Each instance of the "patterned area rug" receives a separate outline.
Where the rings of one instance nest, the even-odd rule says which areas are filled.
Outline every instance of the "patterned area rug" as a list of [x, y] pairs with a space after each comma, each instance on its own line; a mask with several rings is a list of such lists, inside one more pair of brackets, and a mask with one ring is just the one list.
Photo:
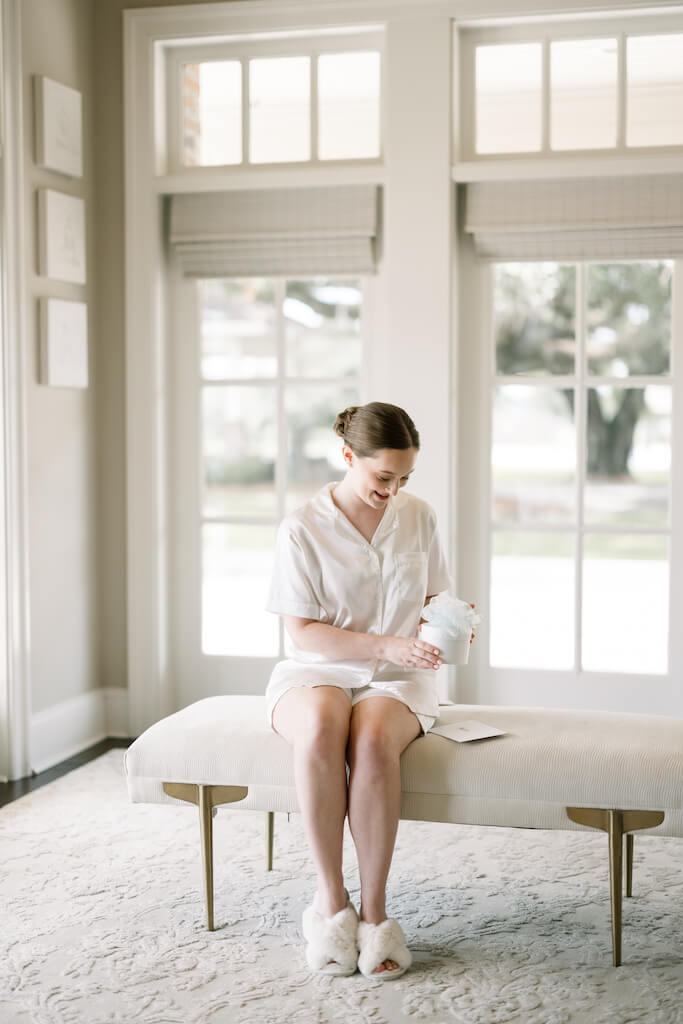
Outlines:
[[[428, 1022], [439, 1024], [629, 1024], [681, 1024], [683, 1015], [683, 840], [638, 835], [635, 842], [634, 899], [624, 900], [623, 967], [612, 969], [606, 837], [601, 833], [534, 831], [401, 822], [390, 881], [388, 912], [400, 920], [415, 958], [410, 972], [392, 983], [312, 975], [306, 967], [300, 933], [301, 913], [312, 897], [312, 874], [299, 818], [276, 814], [274, 871], [265, 872], [265, 815], [221, 810], [214, 821], [216, 932], [204, 930], [197, 811], [193, 808], [128, 803], [120, 749], [112, 752], [0, 810], [0, 1021], [4, 1024], [328, 1024], [394, 1024]], [[353, 846], [347, 834], [345, 860], [347, 888], [358, 903], [358, 878]]]

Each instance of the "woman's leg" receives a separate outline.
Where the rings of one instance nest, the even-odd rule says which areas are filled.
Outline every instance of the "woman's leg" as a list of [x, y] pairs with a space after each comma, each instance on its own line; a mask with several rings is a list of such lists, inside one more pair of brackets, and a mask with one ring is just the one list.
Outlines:
[[351, 702], [344, 690], [333, 686], [299, 686], [286, 692], [279, 700], [273, 712], [273, 727], [293, 746], [295, 780], [298, 801], [317, 876], [317, 892], [314, 903], [316, 911], [324, 917], [331, 917], [346, 906], [342, 868], [343, 834], [347, 805], [346, 749], [348, 741], [351, 710]]
[[[361, 920], [377, 925], [386, 919], [385, 890], [396, 838], [401, 801], [400, 755], [412, 740], [421, 735], [422, 729], [416, 715], [402, 702], [386, 696], [363, 699], [353, 707], [348, 752], [350, 770], [348, 815], [350, 827], [357, 852], [361, 885]], [[395, 969], [398, 965], [388, 960], [376, 970]]]

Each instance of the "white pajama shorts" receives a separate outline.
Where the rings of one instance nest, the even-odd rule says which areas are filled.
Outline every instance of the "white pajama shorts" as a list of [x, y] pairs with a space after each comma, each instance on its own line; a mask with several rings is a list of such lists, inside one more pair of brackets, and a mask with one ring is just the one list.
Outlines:
[[[427, 733], [434, 724], [438, 716], [438, 699], [434, 681], [409, 679], [397, 680], [373, 680], [367, 685], [348, 687], [329, 679], [315, 677], [308, 671], [304, 671], [300, 679], [285, 678], [273, 679], [266, 689], [266, 715], [269, 726], [274, 729], [272, 718], [275, 706], [283, 695], [290, 690], [302, 686], [311, 688], [319, 686], [334, 686], [346, 693], [353, 707], [362, 700], [374, 697], [386, 697], [398, 700], [405, 704], [418, 718], [423, 733]], [[434, 714], [426, 714], [428, 710], [433, 710]]]

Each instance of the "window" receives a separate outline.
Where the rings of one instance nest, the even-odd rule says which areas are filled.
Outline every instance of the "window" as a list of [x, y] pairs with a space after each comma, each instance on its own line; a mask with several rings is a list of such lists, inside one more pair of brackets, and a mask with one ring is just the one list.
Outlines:
[[[334, 160], [377, 160], [381, 155], [381, 34], [374, 30], [354, 33], [347, 32], [337, 38], [327, 35], [280, 39], [253, 38], [221, 47], [183, 48], [182, 53], [168, 51], [168, 78], [177, 85], [169, 91], [169, 112], [171, 164], [180, 168], [322, 162]], [[179, 133], [177, 143], [174, 129], [177, 124]]]
[[671, 323], [673, 264], [667, 260], [611, 263], [498, 263], [494, 270], [494, 369], [492, 377], [491, 546], [491, 665], [505, 667], [656, 673], [667, 673], [672, 395], [671, 384]]
[[462, 30], [461, 113], [463, 127], [461, 159], [510, 154], [547, 154], [583, 151], [630, 151], [683, 145], [683, 33], [678, 22], [679, 30], [642, 33], [642, 21], [624, 25], [622, 18], [617, 29], [612, 21], [596, 22], [579, 38], [575, 27], [552, 24], [545, 29], [527, 28]]
[[359, 279], [319, 278], [304, 279], [254, 278], [250, 279], [207, 279], [199, 282], [201, 423], [202, 649], [204, 654], [270, 657], [281, 653], [278, 618], [263, 611], [270, 579], [278, 519], [304, 503], [325, 482], [343, 477], [339, 440], [331, 429], [336, 413], [359, 400], [362, 349], [361, 340], [362, 285]]

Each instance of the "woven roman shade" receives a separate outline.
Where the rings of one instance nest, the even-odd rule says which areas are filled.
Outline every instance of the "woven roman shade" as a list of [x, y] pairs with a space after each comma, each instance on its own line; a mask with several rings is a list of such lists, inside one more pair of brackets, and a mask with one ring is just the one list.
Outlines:
[[477, 254], [483, 259], [511, 261], [524, 260], [604, 260], [668, 258], [683, 255], [683, 174], [630, 177], [510, 182], [483, 182], [469, 184], [466, 189], [465, 230], [473, 234]]
[[377, 272], [376, 256], [380, 191], [375, 185], [347, 185], [304, 188], [256, 190], [174, 195], [170, 201], [169, 242], [185, 274], [196, 277], [237, 277], [282, 274], [367, 274]]

